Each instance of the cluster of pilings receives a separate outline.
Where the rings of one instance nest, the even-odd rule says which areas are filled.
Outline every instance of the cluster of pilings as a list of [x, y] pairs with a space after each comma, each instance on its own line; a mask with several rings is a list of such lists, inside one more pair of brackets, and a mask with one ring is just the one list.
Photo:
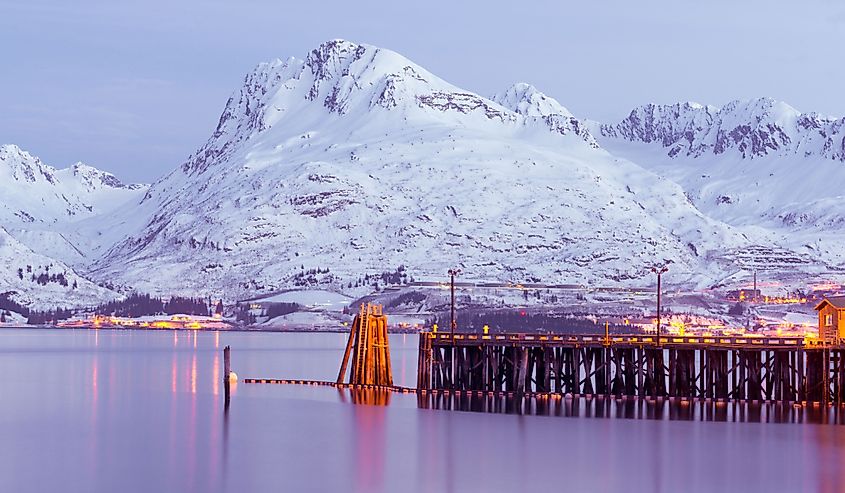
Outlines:
[[434, 390], [444, 389], [497, 392], [540, 393], [730, 400], [799, 402], [842, 402], [845, 398], [844, 347], [807, 344], [800, 338], [722, 337], [662, 337], [658, 343], [653, 336], [615, 336], [611, 337], [552, 335], [500, 334], [493, 335], [427, 333], [420, 334], [417, 389]]
[[349, 379], [349, 383], [357, 385], [372, 385], [389, 387], [393, 385], [387, 329], [387, 317], [383, 313], [382, 306], [367, 303], [361, 305], [359, 313], [354, 319], [336, 382], [343, 384], [351, 356], [351, 365]]

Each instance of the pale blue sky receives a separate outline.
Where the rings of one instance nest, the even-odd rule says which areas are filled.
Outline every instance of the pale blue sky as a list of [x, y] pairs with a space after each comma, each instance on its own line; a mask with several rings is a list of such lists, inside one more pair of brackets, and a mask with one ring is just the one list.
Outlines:
[[802, 111], [816, 111], [837, 116], [845, 115], [843, 47], [845, 43], [845, 5], [831, 0], [801, 1], [656, 1], [461, 2], [457, 1], [391, 2], [290, 2], [262, 0], [220, 1], [0, 0], [0, 143], [17, 143], [58, 168], [80, 160], [113, 172], [127, 181], [150, 181], [173, 168], [209, 137], [226, 100], [245, 74], [261, 61], [303, 55], [323, 41], [339, 37], [395, 50], [458, 86], [489, 96], [517, 80], [532, 83], [582, 117], [608, 121], [623, 118], [632, 107], [649, 102], [670, 103], [686, 99], [719, 106], [732, 99], [768, 96], [786, 101]]

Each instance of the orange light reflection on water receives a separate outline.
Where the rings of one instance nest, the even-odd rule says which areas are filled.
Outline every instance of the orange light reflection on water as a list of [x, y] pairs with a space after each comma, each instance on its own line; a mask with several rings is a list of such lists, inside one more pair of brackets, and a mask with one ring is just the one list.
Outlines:
[[196, 395], [197, 383], [197, 357], [195, 352], [192, 358], [191, 371], [191, 393]]
[[92, 414], [93, 421], [96, 421], [97, 409], [98, 397], [99, 387], [98, 389], [99, 373], [98, 357], [96, 354], [93, 359], [92, 371], [91, 374], [92, 394], [91, 396], [92, 400], [91, 404]]
[[176, 353], [174, 353], [172, 357], [171, 372], [171, 392], [176, 395], [177, 389], [177, 364]]
[[353, 411], [355, 418], [355, 431], [357, 445], [355, 449], [357, 458], [355, 481], [357, 487], [362, 491], [377, 491], [383, 488], [385, 463], [384, 446], [385, 439], [384, 434], [384, 408], [376, 406], [354, 406]]
[[215, 354], [213, 365], [213, 369], [212, 373], [213, 377], [213, 387], [212, 391], [215, 396], [219, 394], [219, 384], [220, 376], [219, 359]]

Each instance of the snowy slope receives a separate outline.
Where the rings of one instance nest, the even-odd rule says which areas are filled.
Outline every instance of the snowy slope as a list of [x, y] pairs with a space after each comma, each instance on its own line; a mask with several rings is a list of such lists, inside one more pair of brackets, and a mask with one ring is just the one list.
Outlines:
[[36, 253], [16, 240], [4, 228], [0, 228], [0, 293], [8, 294], [10, 298], [31, 308], [43, 310], [48, 308], [78, 306], [91, 306], [114, 299], [117, 295], [109, 290], [100, 287], [80, 276], [72, 269], [63, 263]]
[[[247, 292], [276, 289], [317, 277], [340, 286], [366, 273], [382, 273], [404, 265], [417, 277], [441, 277], [448, 267], [461, 266], [469, 278], [642, 284], [650, 280], [646, 270], [655, 262], [674, 261], [677, 280], [706, 285], [739, 268], [727, 251], [770, 240], [766, 232], [741, 231], [704, 216], [689, 202], [680, 186], [599, 148], [587, 127], [554, 100], [525, 85], [517, 85], [492, 100], [455, 87], [392, 51], [335, 39], [320, 46], [301, 60], [292, 58], [259, 65], [227, 103], [212, 137], [176, 170], [151, 186], [136, 213], [148, 218], [145, 224], [108, 252], [91, 273], [99, 280], [120, 280], [143, 290], [201, 291], [234, 297]], [[330, 270], [315, 276], [302, 273], [311, 269]]]

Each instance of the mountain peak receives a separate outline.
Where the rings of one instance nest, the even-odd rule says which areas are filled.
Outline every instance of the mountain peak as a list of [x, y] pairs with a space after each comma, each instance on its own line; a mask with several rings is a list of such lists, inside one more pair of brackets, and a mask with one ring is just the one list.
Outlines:
[[[392, 116], [381, 114], [379, 118], [401, 118], [404, 125], [409, 119], [455, 123], [469, 119], [507, 121], [514, 122], [518, 116], [487, 99], [449, 84], [403, 56], [390, 50], [340, 39], [325, 42], [309, 52], [303, 60], [292, 58], [260, 65], [245, 77], [243, 86], [229, 98], [212, 138], [183, 164], [182, 169], [186, 174], [202, 173], [215, 163], [223, 161], [245, 142], [285, 121], [286, 130], [302, 127], [302, 135], [309, 133], [308, 123], [319, 126], [323, 121], [332, 121], [332, 115], [367, 122], [376, 121], [370, 116], [372, 112], [390, 111]], [[296, 114], [297, 121], [292, 121], [288, 116]]]
[[70, 167], [72, 175], [89, 188], [94, 188], [105, 187], [119, 189], [127, 188], [128, 189], [136, 189], [144, 185], [126, 185], [120, 180], [112, 174], [81, 162], [78, 162]]
[[25, 182], [34, 183], [40, 181], [46, 181], [53, 184], [55, 180], [54, 174], [56, 170], [50, 166], [44, 165], [38, 157], [34, 156], [25, 150], [14, 144], [7, 144], [0, 147], [0, 173], [5, 172], [11, 174], [10, 179], [15, 182]]
[[[348, 68], [350, 64], [360, 59], [367, 50], [367, 46], [340, 39], [335, 39], [323, 43], [308, 53], [305, 61], [306, 65], [310, 67], [316, 79], [323, 80], [348, 75]], [[368, 48], [377, 50], [374, 46]]]
[[0, 146], [0, 161], [4, 161], [7, 165], [11, 165], [13, 162], [30, 161], [36, 161], [37, 158], [22, 148], [15, 144], [5, 144]]
[[545, 124], [553, 132], [563, 135], [572, 134], [576, 135], [594, 149], [599, 147], [589, 129], [588, 125], [578, 119], [555, 99], [544, 94], [531, 84], [520, 82], [514, 84], [504, 91], [494, 95], [491, 99], [507, 109], [525, 118], [527, 122], [538, 120]]
[[573, 117], [572, 113], [564, 107], [555, 99], [546, 95], [529, 83], [519, 82], [514, 84], [506, 90], [493, 96], [494, 101], [515, 112], [527, 117], [545, 117], [551, 115], [560, 115], [568, 117]]
[[14, 144], [4, 144], [0, 146], [0, 155], [11, 154], [20, 154], [25, 152], [18, 145]]
[[762, 97], [748, 100], [735, 100], [728, 103], [720, 109], [719, 113], [726, 117], [729, 115], [743, 122], [750, 122], [756, 124], [776, 124], [782, 127], [786, 127], [794, 124], [797, 119], [801, 114], [797, 109], [786, 103], [769, 97]]

